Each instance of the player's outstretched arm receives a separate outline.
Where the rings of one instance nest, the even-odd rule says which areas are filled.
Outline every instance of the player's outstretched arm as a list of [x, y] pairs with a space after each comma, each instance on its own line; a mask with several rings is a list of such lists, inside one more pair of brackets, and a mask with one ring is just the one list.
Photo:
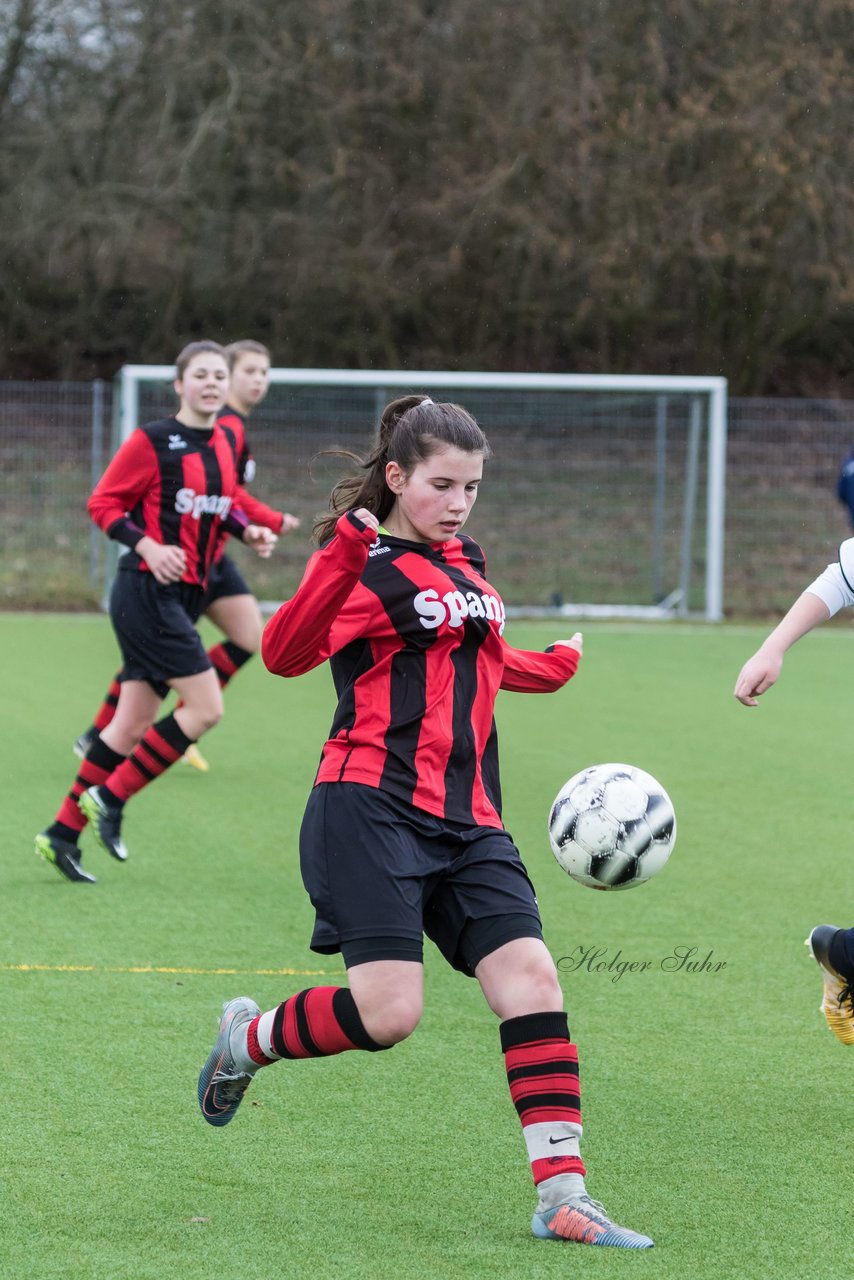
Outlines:
[[777, 650], [772, 647], [767, 648], [763, 647], [747, 661], [739, 674], [734, 691], [735, 697], [745, 706], [756, 706], [758, 697], [774, 684], [779, 676], [783, 661], [783, 650]]
[[779, 678], [785, 652], [796, 642], [815, 627], [826, 621], [831, 613], [824, 601], [807, 590], [795, 602], [777, 627], [772, 631], [758, 651], [744, 665], [735, 683], [734, 696], [744, 705], [750, 707], [756, 706], [758, 697], [768, 690]]
[[575, 649], [580, 657], [583, 652], [583, 638], [582, 633], [577, 632], [568, 640], [562, 640], [554, 642], [555, 645], [563, 646]]
[[576, 633], [567, 641], [555, 641], [544, 653], [515, 649], [504, 641], [504, 669], [500, 688], [506, 691], [535, 693], [555, 691], [562, 687], [575, 673], [581, 659], [583, 643], [581, 633]]

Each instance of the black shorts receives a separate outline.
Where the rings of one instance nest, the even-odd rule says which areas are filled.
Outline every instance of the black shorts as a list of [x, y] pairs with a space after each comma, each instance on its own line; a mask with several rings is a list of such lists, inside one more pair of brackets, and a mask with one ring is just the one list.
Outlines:
[[223, 555], [220, 560], [213, 563], [210, 568], [202, 612], [217, 600], [228, 597], [253, 594], [237, 566], [227, 555]]
[[147, 681], [163, 698], [169, 691], [168, 680], [195, 675], [210, 669], [212, 665], [195, 625], [204, 603], [203, 588], [183, 583], [159, 585], [151, 573], [132, 568], [120, 569], [115, 576], [110, 597], [110, 616], [124, 660], [122, 679]]
[[323, 955], [341, 951], [348, 967], [372, 959], [422, 959], [422, 935], [426, 933], [453, 967], [471, 975], [480, 959], [505, 943], [526, 936], [543, 938], [535, 891], [509, 833], [502, 829], [464, 825], [441, 819], [373, 787], [351, 783], [323, 783], [312, 788], [299, 834], [302, 877], [317, 915], [310, 947]]

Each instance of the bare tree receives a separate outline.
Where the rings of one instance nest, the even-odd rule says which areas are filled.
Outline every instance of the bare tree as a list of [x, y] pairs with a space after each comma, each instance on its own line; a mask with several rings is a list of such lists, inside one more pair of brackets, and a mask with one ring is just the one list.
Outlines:
[[124, 359], [164, 359], [189, 335], [254, 333], [269, 340], [279, 360], [295, 364], [726, 372], [737, 390], [810, 390], [852, 379], [851, 25], [844, 0], [819, 0], [807, 11], [793, 0], [674, 0], [665, 8], [617, 0], [533, 0], [511, 9], [455, 0], [229, 0], [158, 0], [157, 6], [116, 0], [16, 0], [7, 4], [1, 53], [0, 242], [8, 268], [0, 281], [6, 373], [110, 372]]

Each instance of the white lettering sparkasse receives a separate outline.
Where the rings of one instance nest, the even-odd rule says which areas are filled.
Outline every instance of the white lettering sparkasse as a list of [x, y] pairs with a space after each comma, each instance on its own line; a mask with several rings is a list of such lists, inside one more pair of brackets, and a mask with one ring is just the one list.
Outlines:
[[449, 591], [440, 597], [437, 590], [430, 588], [418, 593], [413, 601], [421, 625], [427, 629], [436, 629], [446, 621], [450, 627], [460, 627], [467, 617], [484, 618], [499, 623], [498, 633], [502, 635], [506, 621], [505, 609], [502, 601], [496, 595], [477, 592], [473, 590], [464, 593], [458, 590]]
[[175, 511], [183, 515], [190, 515], [197, 520], [203, 515], [212, 515], [224, 518], [228, 515], [232, 505], [232, 498], [215, 494], [198, 494], [191, 488], [182, 488], [177, 492], [175, 500]]

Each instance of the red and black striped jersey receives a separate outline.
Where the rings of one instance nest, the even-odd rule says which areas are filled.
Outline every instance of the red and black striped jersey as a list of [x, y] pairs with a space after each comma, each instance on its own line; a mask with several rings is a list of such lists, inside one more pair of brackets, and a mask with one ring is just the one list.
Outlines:
[[[250, 450], [246, 434], [246, 416], [226, 404], [216, 420], [233, 438], [238, 464], [238, 484], [237, 503], [246, 514], [251, 522], [268, 528], [278, 535], [281, 531], [283, 522], [283, 513], [272, 509], [244, 488], [253, 481], [256, 471], [255, 461]], [[223, 537], [216, 555], [217, 560], [223, 553], [226, 539]]]
[[560, 688], [576, 671], [580, 654], [566, 645], [541, 653], [513, 649], [504, 639], [505, 611], [501, 598], [487, 580], [483, 551], [469, 536], [460, 535], [443, 544], [422, 544], [371, 532], [350, 513], [340, 518], [335, 536], [312, 556], [295, 596], [283, 604], [264, 629], [262, 658], [270, 671], [287, 677], [302, 674], [329, 658], [339, 702], [315, 781], [351, 781], [383, 789], [426, 811], [461, 823], [501, 827], [501, 799], [494, 706], [498, 691], [547, 692]]
[[[241, 536], [249, 521], [236, 503], [238, 491], [238, 461], [233, 437], [217, 424], [209, 430], [186, 427], [174, 417], [141, 426], [122, 444], [89, 498], [88, 509], [93, 521], [111, 537], [133, 549], [144, 534], [165, 545], [180, 545], [186, 553], [186, 568], [181, 581], [204, 586], [223, 530]], [[132, 553], [139, 569], [149, 571], [141, 558]]]

